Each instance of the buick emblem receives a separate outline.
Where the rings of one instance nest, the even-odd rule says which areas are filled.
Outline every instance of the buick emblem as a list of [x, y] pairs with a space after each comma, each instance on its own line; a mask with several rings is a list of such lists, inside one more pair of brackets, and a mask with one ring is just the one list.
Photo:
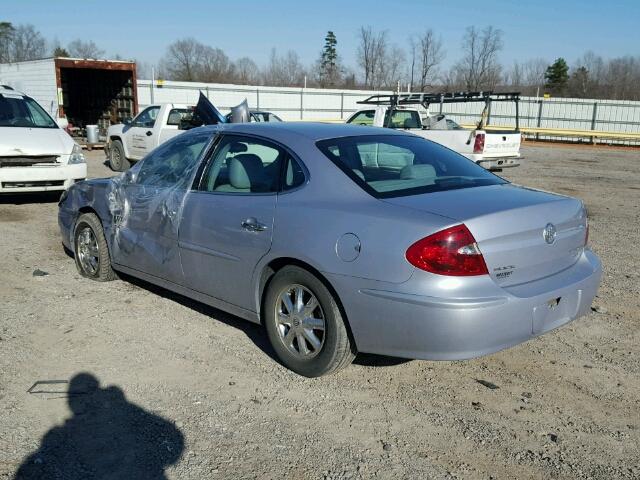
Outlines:
[[546, 243], [549, 244], [553, 244], [556, 238], [557, 233], [556, 229], [554, 225], [550, 223], [548, 223], [545, 227], [543, 231], [543, 237]]

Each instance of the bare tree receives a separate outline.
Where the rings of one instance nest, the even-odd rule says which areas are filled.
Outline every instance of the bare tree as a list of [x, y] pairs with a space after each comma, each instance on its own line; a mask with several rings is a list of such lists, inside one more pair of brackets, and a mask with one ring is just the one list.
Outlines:
[[[543, 87], [545, 82], [545, 73], [550, 62], [542, 58], [535, 58], [527, 61], [522, 65], [523, 77], [523, 85], [529, 87], [537, 89]], [[531, 93], [535, 93], [532, 90]]]
[[9, 22], [0, 22], [0, 63], [11, 62], [11, 50], [12, 40], [15, 29], [13, 25]]
[[0, 48], [0, 50], [5, 50], [7, 61], [16, 62], [39, 59], [45, 57], [47, 52], [45, 38], [31, 25], [19, 25], [18, 27], [10, 27], [8, 37], [5, 32], [5, 37], [8, 44], [4, 47]]
[[458, 63], [456, 67], [464, 79], [466, 89], [471, 90], [480, 90], [493, 89], [500, 81], [500, 77], [501, 67], [498, 61], [497, 55], [503, 46], [502, 37], [502, 32], [491, 25], [480, 31], [473, 26], [467, 28], [462, 44], [464, 55], [463, 59]]
[[198, 53], [196, 71], [196, 80], [204, 82], [224, 83], [232, 81], [234, 73], [234, 66], [225, 53], [221, 49], [203, 45], [199, 45], [197, 49]]
[[406, 60], [405, 52], [398, 46], [394, 45], [387, 50], [379, 63], [379, 73], [376, 77], [377, 80], [375, 88], [388, 87], [395, 89], [398, 81], [402, 81], [404, 76], [403, 73]]
[[168, 78], [181, 81], [196, 81], [198, 64], [201, 44], [192, 38], [185, 38], [174, 42], [169, 46], [163, 60], [161, 69]]
[[437, 38], [432, 29], [428, 29], [420, 36], [418, 40], [420, 91], [425, 91], [431, 84], [437, 74], [437, 67], [444, 59], [445, 55], [441, 38]]
[[282, 56], [278, 54], [275, 48], [271, 50], [269, 62], [263, 72], [263, 79], [267, 85], [280, 86], [299, 86], [303, 85], [304, 79], [306, 72], [296, 52], [291, 50]]
[[388, 49], [387, 31], [376, 32], [370, 27], [361, 27], [358, 34], [359, 44], [357, 51], [358, 64], [364, 71], [364, 85], [368, 88], [379, 88], [385, 79], [385, 75], [383, 71], [383, 65]]
[[259, 69], [254, 61], [247, 57], [243, 57], [235, 61], [235, 81], [241, 84], [249, 84], [247, 85], [255, 84], [259, 82]]
[[68, 44], [67, 51], [71, 57], [80, 58], [99, 58], [105, 54], [105, 51], [101, 49], [92, 41], [84, 41], [80, 39], [76, 39]]

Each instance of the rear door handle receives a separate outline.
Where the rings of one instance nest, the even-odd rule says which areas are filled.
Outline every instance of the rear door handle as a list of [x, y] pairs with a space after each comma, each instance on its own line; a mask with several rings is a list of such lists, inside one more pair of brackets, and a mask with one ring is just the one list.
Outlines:
[[248, 231], [259, 232], [265, 231], [268, 227], [260, 222], [254, 217], [250, 217], [241, 222], [242, 228]]

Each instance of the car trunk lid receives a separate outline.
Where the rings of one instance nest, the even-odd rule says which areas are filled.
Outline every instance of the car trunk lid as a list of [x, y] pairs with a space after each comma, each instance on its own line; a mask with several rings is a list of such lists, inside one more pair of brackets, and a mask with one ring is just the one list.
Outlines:
[[508, 286], [533, 281], [554, 274], [574, 264], [584, 249], [586, 230], [586, 216], [581, 202], [576, 199], [506, 184], [453, 190], [434, 193], [385, 199], [388, 202], [448, 217], [467, 226], [476, 240], [483, 255], [491, 276], [499, 285]]

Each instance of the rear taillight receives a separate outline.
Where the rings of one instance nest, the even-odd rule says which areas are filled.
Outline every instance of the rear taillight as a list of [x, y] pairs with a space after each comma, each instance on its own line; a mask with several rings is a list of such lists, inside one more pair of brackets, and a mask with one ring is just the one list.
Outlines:
[[438, 232], [420, 240], [409, 247], [406, 253], [407, 260], [416, 267], [429, 272], [441, 275], [458, 276], [472, 276], [488, 274], [487, 268], [484, 259], [472, 234], [465, 225], [461, 224]]
[[476, 133], [474, 144], [473, 153], [478, 154], [479, 154], [483, 153], [485, 144], [485, 134], [483, 133], [478, 133], [477, 135]]

